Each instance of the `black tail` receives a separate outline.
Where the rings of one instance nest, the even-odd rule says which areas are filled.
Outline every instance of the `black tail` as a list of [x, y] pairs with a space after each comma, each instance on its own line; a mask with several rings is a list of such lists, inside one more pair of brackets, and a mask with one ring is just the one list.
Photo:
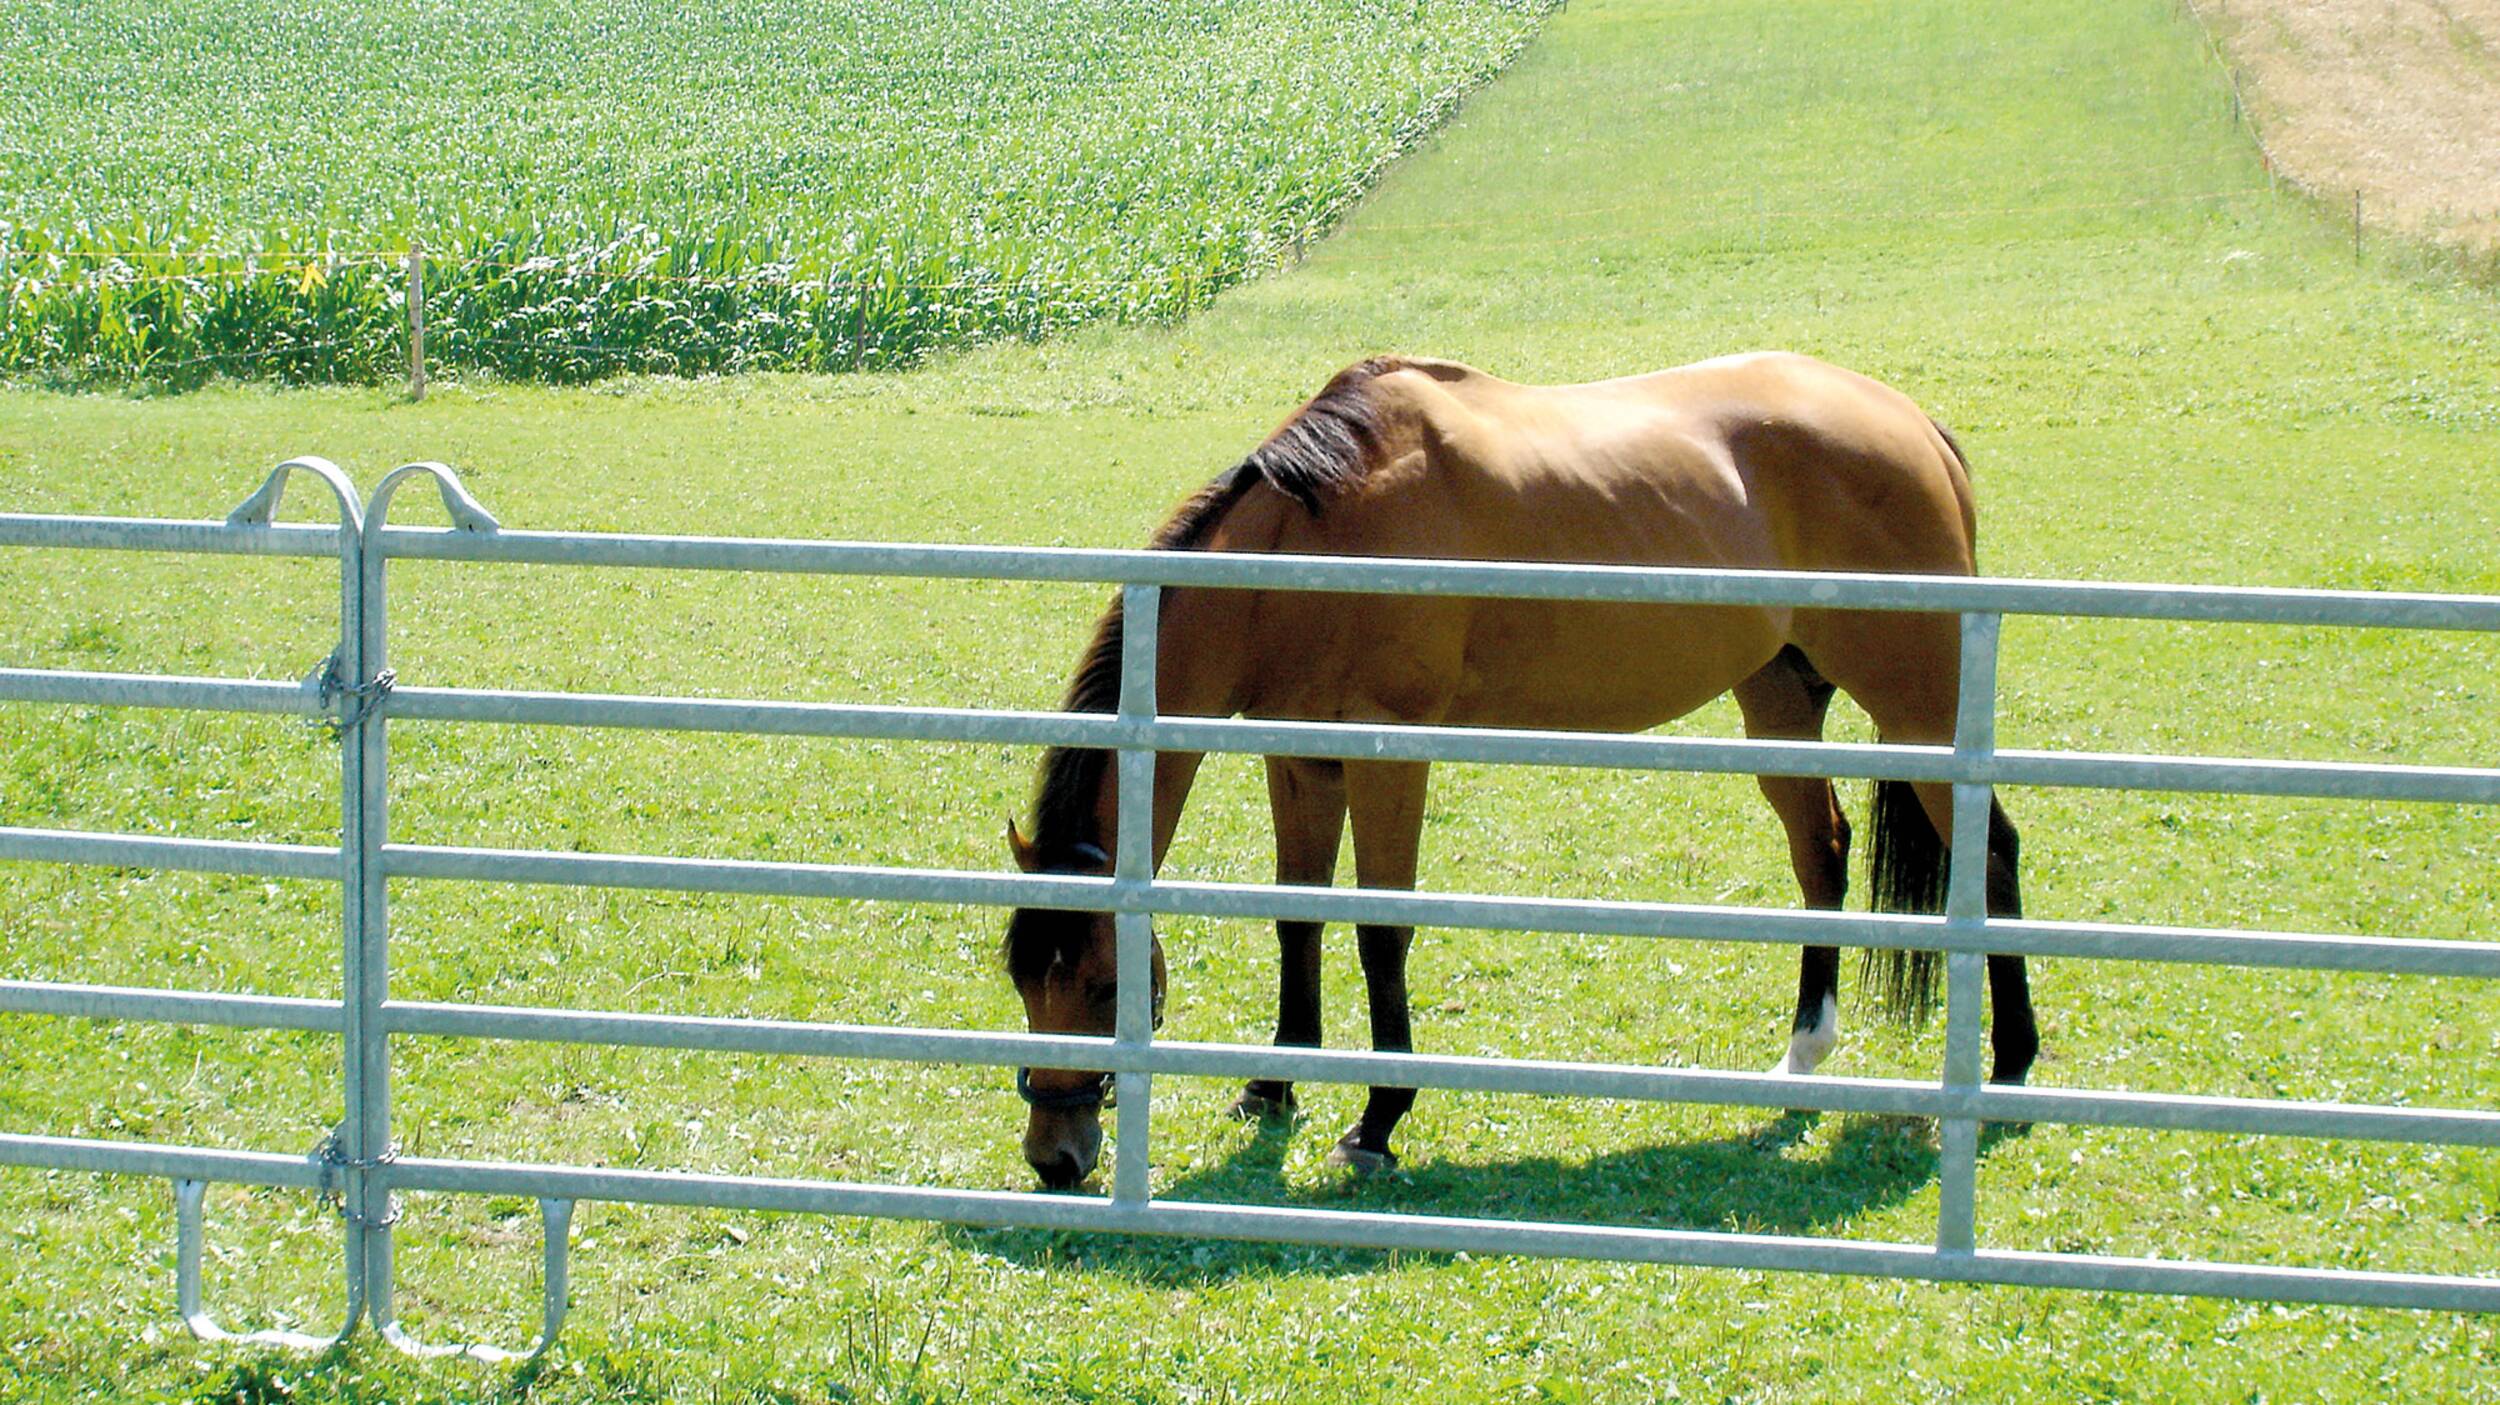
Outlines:
[[[1947, 880], [1947, 848], [1909, 782], [1886, 780], [1876, 782], [1872, 806], [1871, 899], [1878, 912], [1933, 914], [1943, 912]], [[1861, 971], [1890, 1019], [1914, 1025], [1928, 1021], [1936, 1005], [1943, 960], [1936, 951], [1867, 948]]]

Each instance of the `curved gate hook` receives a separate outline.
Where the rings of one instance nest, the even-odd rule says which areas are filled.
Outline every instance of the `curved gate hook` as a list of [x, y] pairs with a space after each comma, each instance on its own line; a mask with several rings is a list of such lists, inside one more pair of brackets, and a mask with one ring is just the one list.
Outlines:
[[407, 1354], [423, 1358], [463, 1357], [488, 1364], [524, 1363], [541, 1357], [555, 1342], [569, 1308], [569, 1227], [575, 1202], [569, 1199], [539, 1199], [544, 1237], [542, 1326], [537, 1339], [517, 1352], [485, 1343], [427, 1343], [415, 1339], [399, 1323], [385, 1287], [378, 1289], [374, 1317], [377, 1332], [389, 1344]]
[[341, 728], [353, 724], [373, 689], [368, 680], [344, 677], [344, 638], [352, 638], [359, 627], [354, 585], [362, 577], [365, 539], [364, 518], [357, 491], [350, 477], [329, 459], [307, 455], [280, 463], [256, 490], [226, 516], [225, 523], [230, 529], [273, 526], [289, 478], [299, 470], [319, 478], [336, 497], [340, 524], [340, 553], [342, 576], [342, 648], [334, 651], [303, 681], [317, 712], [328, 714], [335, 702], [341, 709], [334, 720]]
[[227, 527], [262, 527], [272, 525], [288, 479], [293, 471], [304, 471], [321, 478], [336, 496], [343, 526], [348, 532], [361, 534], [363, 518], [356, 489], [348, 476], [331, 461], [314, 455], [287, 460], [276, 467], [260, 487], [226, 516]]
[[363, 532], [368, 542], [383, 528], [392, 496], [403, 481], [414, 476], [431, 476], [435, 481], [442, 502], [455, 530], [473, 533], [491, 533], [499, 530], [499, 522], [468, 492], [455, 471], [439, 461], [422, 461], [405, 464], [390, 471], [377, 483], [364, 514]]
[[235, 1332], [222, 1327], [204, 1309], [202, 1299], [203, 1202], [206, 1182], [176, 1177], [173, 1181], [177, 1212], [177, 1308], [184, 1325], [197, 1338], [207, 1342], [273, 1346], [316, 1353], [338, 1346], [347, 1339], [363, 1316], [363, 1303], [356, 1273], [348, 1273], [346, 1316], [337, 1333], [326, 1337], [280, 1329]]

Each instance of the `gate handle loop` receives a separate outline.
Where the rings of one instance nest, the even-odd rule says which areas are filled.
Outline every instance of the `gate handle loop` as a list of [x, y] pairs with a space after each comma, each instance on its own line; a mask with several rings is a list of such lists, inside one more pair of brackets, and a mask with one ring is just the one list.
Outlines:
[[542, 1326], [537, 1339], [517, 1352], [485, 1343], [425, 1343], [413, 1337], [401, 1326], [386, 1299], [374, 1315], [377, 1332], [391, 1346], [411, 1356], [426, 1358], [462, 1357], [487, 1364], [514, 1364], [531, 1362], [546, 1354], [557, 1338], [569, 1308], [569, 1228], [575, 1203], [572, 1199], [539, 1198], [544, 1234]]
[[364, 1314], [357, 1273], [349, 1273], [345, 1321], [336, 1333], [327, 1337], [281, 1329], [235, 1332], [220, 1325], [203, 1309], [202, 1272], [204, 1181], [177, 1177], [172, 1181], [177, 1211], [177, 1310], [182, 1322], [194, 1337], [207, 1342], [270, 1346], [315, 1353], [327, 1351], [346, 1341]]

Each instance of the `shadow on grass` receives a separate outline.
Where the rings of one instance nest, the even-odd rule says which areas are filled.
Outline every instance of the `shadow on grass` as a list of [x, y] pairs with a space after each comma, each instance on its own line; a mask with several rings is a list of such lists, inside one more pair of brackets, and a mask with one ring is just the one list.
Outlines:
[[[1791, 1111], [1742, 1134], [1604, 1153], [1584, 1159], [1534, 1157], [1488, 1162], [1434, 1161], [1373, 1178], [1346, 1176], [1316, 1186], [1284, 1186], [1282, 1173], [1291, 1139], [1310, 1130], [1273, 1123], [1263, 1126], [1222, 1162], [1183, 1176], [1157, 1194], [1158, 1201], [1216, 1203], [1631, 1227], [1813, 1236], [1906, 1201], [1936, 1179], [1939, 1165], [1931, 1121], [1843, 1115], [1820, 1155], [1793, 1155], [1823, 1121], [1823, 1114]], [[1157, 1286], [1181, 1286], [1273, 1274], [1346, 1274], [1440, 1254], [1251, 1242], [1189, 1240], [1094, 1233], [950, 1227], [943, 1232], [960, 1246], [1035, 1266], [1107, 1271]], [[1982, 1133], [1981, 1154], [2029, 1128], [1991, 1123]]]
[[204, 1378], [187, 1399], [199, 1405], [480, 1405], [484, 1402], [519, 1402], [527, 1400], [548, 1362], [543, 1358], [513, 1367], [482, 1372], [477, 1379], [444, 1389], [415, 1387], [395, 1368], [404, 1360], [371, 1338], [368, 1327], [352, 1346], [336, 1346], [312, 1356], [283, 1350], [262, 1351], [235, 1363], [222, 1374]]
[[[839, 1345], [828, 1351], [823, 1368], [797, 1370], [770, 1355], [730, 1363], [724, 1380], [718, 1369], [698, 1397], [681, 1378], [686, 1368], [663, 1350], [601, 1342], [509, 1367], [482, 1367], [461, 1371], [445, 1383], [410, 1378], [412, 1362], [369, 1338], [310, 1357], [286, 1351], [261, 1352], [201, 1381], [190, 1395], [147, 1398], [180, 1399], [197, 1405], [526, 1405], [556, 1360], [562, 1398], [604, 1401], [669, 1401], [698, 1398], [716, 1405], [824, 1405], [827, 1400], [873, 1402], [877, 1405], [931, 1405], [959, 1398], [931, 1369], [927, 1319], [901, 1317], [872, 1298], [867, 1309], [843, 1314]], [[120, 1398], [109, 1382], [98, 1381], [84, 1395], [104, 1399]], [[0, 1376], [0, 1398], [16, 1399], [6, 1393], [7, 1378]]]

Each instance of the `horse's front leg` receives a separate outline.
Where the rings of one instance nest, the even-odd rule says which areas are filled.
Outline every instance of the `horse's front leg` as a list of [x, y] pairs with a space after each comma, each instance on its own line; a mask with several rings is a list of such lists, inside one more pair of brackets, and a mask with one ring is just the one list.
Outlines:
[[[1793, 870], [1807, 906], [1839, 911], [1845, 900], [1851, 830], [1828, 778], [1762, 775], [1757, 784], [1782, 823], [1789, 843]], [[1819, 741], [1835, 689], [1817, 673], [1803, 652], [1791, 645], [1734, 690], [1749, 738]], [[1838, 1042], [1838, 949], [1825, 946], [1803, 949], [1789, 1049], [1772, 1073], [1810, 1075]]]
[[[1284, 885], [1327, 886], [1333, 883], [1347, 810], [1343, 765], [1334, 761], [1271, 757], [1266, 766], [1277, 852], [1276, 881]], [[1321, 967], [1323, 923], [1280, 920], [1276, 925], [1281, 950], [1276, 1045], [1314, 1047], [1321, 1044]], [[1289, 1117], [1297, 1105], [1290, 1080], [1250, 1079], [1230, 1111], [1240, 1119]]]
[[[1355, 845], [1357, 881], [1364, 888], [1411, 889], [1415, 881], [1428, 771], [1426, 762], [1366, 762], [1347, 765], [1347, 791]], [[1366, 982], [1373, 1046], [1377, 1050], [1405, 1052], [1413, 1048], [1405, 966], [1414, 931], [1410, 926], [1358, 926], [1359, 953]], [[1398, 1160], [1389, 1143], [1395, 1127], [1415, 1102], [1415, 1088], [1375, 1085], [1358, 1122], [1343, 1135], [1330, 1154], [1329, 1161], [1367, 1172], [1394, 1168]]]

